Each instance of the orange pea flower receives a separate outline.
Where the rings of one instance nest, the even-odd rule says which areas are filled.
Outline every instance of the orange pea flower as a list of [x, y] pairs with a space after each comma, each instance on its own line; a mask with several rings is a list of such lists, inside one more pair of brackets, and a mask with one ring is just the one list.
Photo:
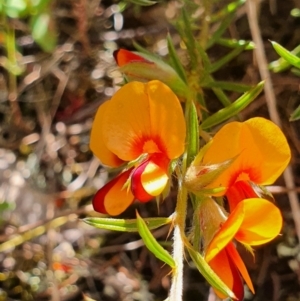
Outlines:
[[112, 167], [119, 167], [124, 164], [129, 163], [120, 174], [97, 192], [93, 200], [94, 209], [99, 212], [114, 215], [120, 214], [132, 203], [135, 198], [143, 202], [149, 201], [163, 192], [169, 180], [168, 169], [170, 161], [177, 158], [184, 152], [186, 131], [183, 112], [179, 100], [169, 87], [159, 81], [154, 80], [147, 83], [133, 82], [127, 84], [117, 91], [111, 99], [100, 106], [94, 120], [91, 133], [90, 148], [103, 164]]
[[[240, 201], [228, 217], [225, 211], [214, 201], [210, 198], [207, 198], [200, 203], [200, 226], [202, 231], [204, 244], [204, 255], [206, 260], [214, 271], [233, 292], [238, 300], [242, 300], [244, 292], [242, 279], [244, 279], [250, 290], [254, 293], [254, 288], [246, 268], [232, 241], [234, 239], [248, 247], [263, 244], [273, 239], [280, 233], [282, 226], [282, 217], [279, 209], [272, 203], [264, 199], [252, 198]], [[221, 293], [217, 290], [216, 293], [220, 298], [227, 298]]]
[[203, 157], [202, 164], [207, 165], [220, 164], [229, 160], [233, 159], [226, 169], [217, 176], [206, 188], [211, 189], [220, 187], [224, 187], [224, 194], [227, 196], [231, 212], [241, 200], [248, 198], [259, 197], [253, 187], [256, 185], [270, 185], [279, 177], [289, 163], [291, 155], [289, 146], [285, 137], [279, 127], [272, 122], [264, 118], [256, 117], [243, 122], [232, 122], [227, 124], [217, 132]]
[[180, 98], [185, 99], [190, 92], [190, 90], [183, 80], [173, 68], [162, 60], [154, 56], [142, 53], [133, 52], [123, 49], [119, 49], [114, 52], [114, 57], [119, 67], [121, 72], [125, 74], [128, 81], [132, 81], [136, 80], [140, 81], [159, 80], [169, 86]]

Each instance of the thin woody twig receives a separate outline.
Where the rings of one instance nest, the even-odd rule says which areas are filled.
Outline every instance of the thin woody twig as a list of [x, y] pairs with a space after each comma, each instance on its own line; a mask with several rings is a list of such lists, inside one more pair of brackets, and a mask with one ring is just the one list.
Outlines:
[[[276, 97], [274, 92], [267, 61], [266, 57], [263, 43], [260, 30], [258, 23], [256, 0], [249, 0], [246, 2], [247, 8], [247, 12], [249, 24], [251, 32], [252, 38], [256, 46], [255, 49], [255, 54], [261, 78], [265, 80], [265, 84], [264, 88], [268, 110], [269, 111], [270, 119], [280, 127], [282, 128], [282, 124], [279, 115], [276, 104]], [[300, 207], [298, 198], [297, 193], [295, 189], [294, 179], [291, 168], [292, 167], [288, 166], [285, 171], [283, 175], [288, 192], [287, 192], [295, 225], [296, 232], [298, 237], [298, 241], [300, 242]]]

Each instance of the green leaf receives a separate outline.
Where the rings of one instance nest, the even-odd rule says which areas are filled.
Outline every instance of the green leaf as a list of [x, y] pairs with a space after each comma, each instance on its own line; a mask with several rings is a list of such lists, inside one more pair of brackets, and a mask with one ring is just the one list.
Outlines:
[[279, 44], [273, 41], [271, 41], [272, 45], [276, 52], [290, 64], [300, 69], [300, 58], [299, 58], [291, 52], [289, 51]]
[[201, 255], [201, 254], [194, 249], [189, 242], [186, 241], [185, 243], [191, 258], [199, 271], [205, 278], [210, 284], [213, 287], [225, 295], [230, 297], [232, 299], [236, 299], [236, 298], [234, 294], [223, 282], [218, 276], [211, 268], [205, 260]]
[[200, 56], [202, 60], [203, 66], [205, 71], [210, 69], [211, 65], [209, 58], [206, 52], [200, 44], [196, 44], [196, 48], [198, 53]]
[[199, 150], [199, 125], [197, 111], [194, 103], [192, 102], [189, 108], [189, 112], [188, 128], [189, 126], [187, 133], [188, 137], [187, 154], [188, 158], [187, 159], [187, 165], [188, 167], [197, 154]]
[[241, 46], [245, 46], [245, 50], [254, 50], [255, 48], [255, 44], [251, 41], [239, 40], [231, 39], [221, 38], [217, 41], [216, 42], [217, 44], [230, 48], [236, 48]]
[[211, 65], [208, 71], [210, 73], [212, 73], [218, 70], [226, 64], [237, 56], [245, 49], [246, 45], [244, 45], [236, 48], [216, 62], [212, 64]]
[[144, 6], [149, 6], [153, 5], [157, 3], [157, 1], [145, 0], [126, 0], [124, 1], [129, 2], [137, 5]]
[[50, 14], [46, 13], [43, 13], [32, 17], [31, 23], [32, 35], [33, 39], [41, 46], [44, 51], [48, 52], [52, 52], [56, 45], [57, 41], [57, 36], [53, 23], [51, 19]]
[[200, 85], [204, 88], [219, 88], [219, 89], [231, 91], [243, 93], [249, 91], [252, 87], [252, 86], [241, 84], [231, 82], [223, 81], [213, 81], [205, 83], [207, 82]]
[[291, 121], [295, 121], [300, 119], [300, 107], [299, 105], [291, 115], [289, 120]]
[[7, 71], [17, 76], [21, 75], [24, 71], [25, 70], [24, 66], [20, 64], [17, 62], [12, 62], [10, 61], [5, 57], [4, 56], [0, 58], [0, 66], [4, 67]]
[[13, 18], [25, 17], [27, 15], [28, 9], [28, 5], [26, 0], [6, 0], [6, 2], [4, 6], [5, 10], [5, 13], [8, 17]]
[[[153, 53], [139, 44], [137, 42], [133, 41], [133, 45], [137, 52], [136, 54], [140, 55], [146, 59], [148, 59], [150, 61], [158, 60], [162, 61], [161, 57], [160, 56]], [[145, 54], [145, 58], [144, 56]]]
[[183, 67], [178, 56], [174, 46], [170, 35], [168, 33], [167, 37], [167, 40], [168, 50], [171, 62], [173, 67], [178, 74], [185, 83], [187, 83], [187, 79], [184, 68]]
[[230, 24], [235, 16], [235, 14], [233, 13], [229, 13], [222, 21], [219, 27], [214, 33], [210, 39], [209, 39], [207, 44], [206, 47], [207, 49], [214, 45], [221, 37], [223, 34], [228, 28]]
[[214, 22], [219, 21], [219, 20], [224, 18], [228, 13], [232, 13], [236, 11], [237, 9], [238, 8], [246, 2], [246, 0], [239, 0], [235, 2], [232, 2], [216, 13], [211, 16], [211, 22]]
[[300, 17], [300, 9], [299, 8], [296, 8], [292, 9], [290, 13], [291, 15], [292, 16], [298, 18], [296, 17]]
[[[284, 71], [290, 67], [292, 65], [285, 60], [286, 59], [281, 58], [277, 60], [270, 63], [269, 65], [269, 69], [276, 73], [278, 73]], [[299, 44], [296, 48], [291, 51], [291, 53], [298, 57], [300, 56], [300, 46]]]
[[223, 105], [223, 106], [227, 107], [231, 105], [232, 104], [228, 97], [227, 96], [223, 91], [222, 89], [218, 88], [212, 88], [212, 90], [219, 100]]
[[176, 267], [175, 261], [174, 260], [170, 254], [170, 253], [165, 250], [157, 241], [149, 230], [147, 226], [145, 221], [141, 218], [137, 211], [136, 213], [137, 219], [137, 223], [138, 231], [143, 240], [143, 241], [148, 249], [159, 259], [167, 264], [173, 269]]
[[201, 125], [201, 129], [206, 129], [221, 123], [237, 114], [251, 103], [259, 94], [262, 90], [264, 85], [263, 81], [249, 91], [245, 93], [233, 103], [227, 107], [218, 111], [218, 112], [211, 116], [206, 119]]
[[33, 14], [39, 14], [45, 11], [47, 8], [50, 9], [49, 6], [48, 6], [51, 0], [31, 0], [31, 6], [30, 13]]
[[189, 18], [188, 14], [184, 6], [183, 6], [181, 10], [181, 16], [180, 20], [179, 25], [182, 24], [181, 25], [178, 29], [184, 42], [185, 42], [186, 46], [191, 62], [192, 67], [193, 66], [197, 66], [196, 65], [198, 62], [197, 56], [195, 51], [196, 47], [196, 45], [191, 25], [192, 23]]
[[295, 75], [299, 77], [300, 77], [300, 69], [298, 69], [294, 67], [292, 69], [291, 67], [291, 72]]
[[118, 69], [125, 74], [130, 80], [159, 80], [163, 82], [171, 88], [177, 95], [181, 97], [186, 98], [190, 91], [187, 86], [182, 80], [173, 68], [168, 65], [162, 61], [156, 59], [152, 59], [152, 63], [146, 54], [140, 54], [141, 56], [150, 61], [151, 62], [131, 62], [126, 64]]
[[[137, 220], [135, 219], [123, 219], [105, 218], [93, 217], [89, 217], [82, 220], [84, 221], [84, 222], [92, 226], [97, 228], [116, 231], [127, 232], [138, 232]], [[164, 217], [162, 218], [146, 218], [145, 221], [149, 229], [155, 229], [164, 225], [171, 223], [172, 219], [171, 217]]]

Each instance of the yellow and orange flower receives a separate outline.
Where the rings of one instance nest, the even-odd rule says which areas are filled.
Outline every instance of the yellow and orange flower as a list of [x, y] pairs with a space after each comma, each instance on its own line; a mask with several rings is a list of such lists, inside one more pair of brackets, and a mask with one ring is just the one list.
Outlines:
[[272, 122], [264, 118], [256, 117], [243, 122], [232, 122], [227, 124], [217, 132], [204, 155], [202, 162], [203, 165], [210, 165], [221, 164], [229, 160], [233, 159], [226, 169], [223, 171], [205, 188], [210, 189], [225, 187], [223, 193], [227, 196], [231, 212], [241, 200], [258, 196], [254, 189], [252, 184], [257, 185], [270, 185], [279, 177], [289, 163], [291, 155], [289, 146], [285, 137], [279, 127]]
[[[244, 245], [249, 249], [253, 246], [260, 245], [268, 242], [275, 238], [280, 232], [282, 227], [282, 217], [279, 209], [273, 204], [267, 200], [256, 198], [252, 198], [244, 200], [238, 203], [228, 217], [224, 210], [215, 201], [208, 197], [201, 202], [200, 207], [200, 225], [203, 236], [204, 248], [204, 255], [206, 260], [214, 271], [233, 292], [238, 300], [242, 300], [244, 291], [242, 278], [254, 294], [254, 289], [249, 275], [245, 266], [232, 241], [234, 239]], [[221, 298], [227, 298], [221, 293], [216, 291], [217, 295]]]
[[117, 91], [113, 97], [99, 108], [92, 126], [90, 148], [103, 164], [112, 167], [119, 167], [127, 162], [128, 166], [115, 178], [98, 191], [93, 200], [94, 209], [99, 212], [114, 215], [120, 214], [132, 203], [135, 198], [141, 201], [146, 202], [161, 194], [169, 181], [168, 168], [170, 161], [179, 157], [184, 151], [186, 130], [183, 112], [179, 100], [169, 87], [159, 81], [154, 80], [147, 83], [133, 82], [127, 84]]

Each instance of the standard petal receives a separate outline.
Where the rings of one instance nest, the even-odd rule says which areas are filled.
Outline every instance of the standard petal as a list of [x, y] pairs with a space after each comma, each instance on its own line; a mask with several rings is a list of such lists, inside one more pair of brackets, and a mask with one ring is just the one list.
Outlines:
[[184, 151], [185, 147], [186, 125], [181, 105], [177, 97], [169, 87], [159, 81], [152, 81], [147, 84], [146, 89], [149, 96], [151, 123], [151, 134], [155, 137], [159, 137], [165, 150], [165, 155], [170, 159], [174, 159], [180, 156]]
[[165, 188], [167, 184], [169, 178], [166, 170], [165, 163], [165, 159], [161, 157], [161, 161], [157, 159], [158, 155], [156, 155], [155, 158], [151, 158], [143, 163], [134, 170], [131, 177], [131, 188], [134, 195], [137, 199], [143, 202], [146, 202], [161, 194]]
[[239, 207], [239, 208], [230, 214], [228, 218], [220, 228], [208, 246], [206, 252], [206, 257], [209, 262], [212, 258], [213, 258], [231, 242], [235, 236], [239, 229], [245, 217], [245, 211], [244, 211], [242, 206]]
[[163, 153], [170, 159], [176, 158], [182, 154], [184, 150], [185, 132], [185, 125], [184, 118], [181, 106], [175, 94], [164, 84], [158, 81], [152, 81], [147, 83], [133, 82], [127, 84], [120, 89], [116, 93], [110, 101], [110, 105], [103, 120], [103, 139], [108, 149], [114, 153], [123, 160], [127, 161], [131, 161], [137, 158], [144, 153]]
[[124, 189], [123, 187], [125, 183], [128, 179], [132, 170], [125, 171], [127, 172], [122, 173], [102, 187], [96, 194], [93, 199], [93, 204], [94, 210], [101, 213], [108, 214], [113, 216], [118, 215], [125, 211], [128, 207], [133, 201], [134, 197], [130, 190]]
[[109, 101], [107, 101], [100, 106], [95, 116], [94, 121], [92, 127], [90, 138], [90, 148], [95, 155], [104, 165], [107, 165], [111, 167], [116, 167], [120, 166], [123, 162], [122, 160], [118, 158], [115, 154], [108, 149], [103, 140], [102, 127], [103, 122], [103, 118], [105, 115], [106, 109], [109, 105]]
[[257, 145], [260, 146], [261, 155], [263, 160], [263, 165], [261, 166], [262, 172], [261, 178], [262, 180], [259, 184], [267, 185], [273, 183], [281, 174], [289, 163], [291, 156], [290, 148], [288, 144], [285, 136], [277, 125], [270, 121], [263, 118], [258, 117], [247, 120], [245, 123], [248, 127]]
[[[238, 300], [242, 300], [244, 295], [244, 289], [242, 280], [234, 261], [230, 257], [226, 249], [223, 249], [219, 254], [210, 261], [208, 261], [209, 264], [214, 271], [220, 278], [232, 291], [235, 295]], [[223, 300], [229, 296], [224, 295], [215, 289], [216, 294]]]
[[243, 208], [244, 214], [244, 218], [239, 230], [235, 235], [235, 239], [243, 243], [254, 246], [255, 245], [260, 245], [266, 243], [270, 241], [278, 236], [282, 228], [282, 216], [280, 210], [272, 203], [263, 199], [253, 198], [245, 200], [238, 204], [233, 213], [242, 209], [239, 208]]
[[203, 161], [204, 164], [214, 164], [224, 162], [237, 156], [233, 163], [212, 183], [209, 186], [209, 188], [224, 187], [228, 187], [237, 181], [251, 181], [257, 184], [268, 184], [273, 183], [286, 167], [290, 159], [290, 150], [285, 137], [281, 131], [274, 123], [264, 118], [256, 117], [243, 122], [232, 122], [227, 124], [214, 136], [213, 141], [204, 156]]

